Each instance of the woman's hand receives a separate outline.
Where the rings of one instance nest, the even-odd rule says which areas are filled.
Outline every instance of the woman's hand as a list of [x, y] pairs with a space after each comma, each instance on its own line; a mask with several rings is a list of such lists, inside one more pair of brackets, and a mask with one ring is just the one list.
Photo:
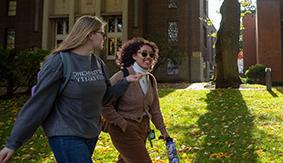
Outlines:
[[0, 163], [6, 163], [11, 157], [14, 153], [15, 151], [6, 147], [4, 147], [0, 152]]
[[140, 80], [143, 75], [144, 74], [138, 73], [136, 74], [131, 74], [126, 77], [127, 81], [130, 82], [136, 82]]

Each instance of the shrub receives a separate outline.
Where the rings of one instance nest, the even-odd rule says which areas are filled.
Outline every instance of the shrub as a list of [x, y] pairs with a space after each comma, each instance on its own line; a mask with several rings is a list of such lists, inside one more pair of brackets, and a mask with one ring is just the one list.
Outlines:
[[248, 70], [245, 73], [245, 75], [247, 78], [246, 82], [252, 84], [264, 84], [265, 82], [264, 77], [265, 79], [265, 70], [266, 66], [262, 64], [258, 64], [250, 66]]
[[6, 88], [6, 95], [10, 95], [14, 93], [17, 89], [19, 87], [24, 86], [29, 88], [35, 83], [36, 79], [36, 74], [40, 67], [40, 63], [44, 60], [45, 56], [49, 54], [49, 51], [45, 50], [37, 49], [39, 50], [26, 50], [18, 52], [16, 50], [12, 49], [8, 49], [0, 48], [0, 80], [1, 86], [7, 87]]
[[29, 50], [26, 50], [18, 53], [16, 61], [17, 67], [21, 69], [19, 71], [23, 72], [19, 74], [18, 75], [19, 80], [21, 83], [21, 85], [29, 87], [29, 88], [36, 83], [36, 81], [37, 73], [40, 67], [40, 64], [49, 53], [49, 51], [40, 49], [32, 51]]
[[13, 49], [8, 49], [0, 48], [0, 76], [1, 86], [6, 87], [7, 92], [5, 93], [7, 94], [11, 94], [14, 90], [15, 81], [17, 81], [16, 75], [17, 73], [15, 69], [14, 60], [14, 59], [16, 55], [16, 51]]

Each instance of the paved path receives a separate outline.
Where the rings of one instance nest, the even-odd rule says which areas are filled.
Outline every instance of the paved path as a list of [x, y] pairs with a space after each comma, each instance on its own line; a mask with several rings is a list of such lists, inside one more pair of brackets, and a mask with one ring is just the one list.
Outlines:
[[[197, 90], [208, 90], [215, 89], [215, 84], [214, 86], [211, 82], [195, 83], [186, 83], [182, 82], [184, 83], [158, 83], [159, 88], [169, 88], [180, 89]], [[256, 85], [246, 84], [242, 84], [239, 89], [240, 90], [266, 90], [266, 87], [263, 85]], [[276, 89], [283, 89], [282, 87], [276, 87]]]

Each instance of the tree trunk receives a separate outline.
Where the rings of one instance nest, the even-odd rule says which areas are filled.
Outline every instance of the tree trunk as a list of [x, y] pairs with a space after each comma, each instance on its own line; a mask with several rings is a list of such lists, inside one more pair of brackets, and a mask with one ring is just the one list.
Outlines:
[[241, 81], [239, 75], [237, 63], [237, 59], [239, 51], [239, 46], [240, 24], [240, 3], [236, 0], [224, 0], [220, 10], [222, 17], [220, 28], [217, 33], [216, 52], [216, 67], [217, 71], [216, 82], [216, 88], [239, 88]]

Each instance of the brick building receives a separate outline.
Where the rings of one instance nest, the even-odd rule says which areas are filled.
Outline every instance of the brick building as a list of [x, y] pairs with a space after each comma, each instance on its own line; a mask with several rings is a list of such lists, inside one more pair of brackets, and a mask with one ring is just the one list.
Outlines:
[[20, 50], [29, 48], [42, 47], [41, 39], [42, 41], [42, 13], [43, 5], [42, 0], [26, 0], [22, 1], [12, 0], [1, 0], [0, 3], [0, 46], [7, 48], [15, 48]]
[[125, 41], [133, 37], [159, 36], [166, 38], [169, 41], [176, 42], [178, 49], [185, 53], [181, 63], [177, 65], [173, 65], [174, 68], [172, 72], [172, 65], [169, 61], [159, 67], [155, 73], [159, 81], [203, 81], [208, 79], [208, 73], [210, 65], [208, 57], [211, 45], [207, 38], [208, 30], [206, 24], [202, 22], [199, 18], [207, 15], [208, 6], [207, 5], [207, 0], [170, 0], [166, 1], [162, 0], [94, 0], [45, 0], [44, 4], [42, 48], [53, 49], [66, 35], [76, 19], [80, 16], [86, 14], [96, 15], [103, 18], [107, 23], [107, 38], [105, 51], [101, 55], [105, 62], [108, 64], [111, 74], [119, 69], [114, 65], [115, 52], [120, 45]]
[[25, 2], [14, 0], [5, 0], [0, 2], [0, 8], [6, 8], [1, 10], [0, 21], [1, 25], [0, 32], [1, 43], [6, 47], [21, 49], [37, 47], [41, 47], [44, 49], [54, 49], [65, 37], [77, 18], [86, 14], [102, 17], [107, 23], [106, 31], [107, 37], [105, 48], [101, 55], [103, 59], [108, 65], [111, 75], [119, 69], [114, 63], [116, 49], [125, 41], [133, 37], [138, 37], [156, 36], [161, 37], [170, 42], [174, 42], [177, 47], [173, 47], [182, 51], [181, 62], [175, 65], [168, 61], [160, 66], [155, 73], [156, 77], [160, 81], [174, 82], [179, 81], [204, 81], [209, 79], [209, 73], [214, 61], [213, 57], [212, 40], [208, 38], [208, 34], [213, 31], [213, 28], [208, 28], [206, 24], [200, 20], [200, 17], [206, 17], [208, 13], [208, 6], [207, 0], [170, 0], [166, 1], [162, 0], [63, 0], [25, 0]]
[[248, 69], [251, 65], [255, 65], [257, 63], [256, 60], [256, 14], [254, 13], [250, 13], [252, 14], [248, 14], [243, 17], [243, 24], [245, 28], [243, 32], [243, 38], [244, 44], [243, 42], [244, 60], [244, 65], [245, 69]]
[[283, 65], [282, 46], [283, 42], [282, 37], [283, 30], [282, 32], [283, 4], [283, 0], [257, 0], [257, 10], [256, 14], [252, 15], [248, 15], [244, 20], [245, 31], [244, 34], [244, 62], [245, 68], [253, 64], [258, 63], [263, 64], [272, 69], [272, 75], [273, 81], [283, 82]]

